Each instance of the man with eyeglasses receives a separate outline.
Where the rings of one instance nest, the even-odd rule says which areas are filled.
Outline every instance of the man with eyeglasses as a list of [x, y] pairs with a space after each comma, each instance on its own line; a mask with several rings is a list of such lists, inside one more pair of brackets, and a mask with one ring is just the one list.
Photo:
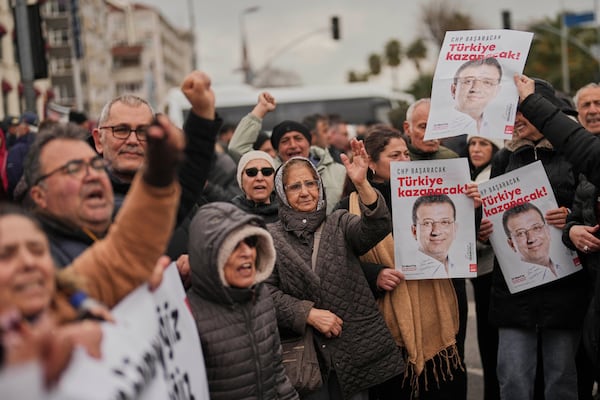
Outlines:
[[510, 248], [519, 255], [524, 264], [527, 269], [527, 276], [528, 282], [534, 282], [538, 284], [550, 282], [562, 276], [564, 272], [559, 265], [553, 262], [550, 257], [550, 248], [551, 240], [550, 231], [542, 212], [534, 205], [530, 203], [526, 203], [514, 207], [506, 211], [503, 215], [502, 221], [504, 230], [507, 236], [507, 242]]
[[106, 170], [107, 162], [94, 151], [85, 140], [87, 132], [75, 125], [54, 124], [34, 141], [25, 160], [25, 179], [39, 219], [50, 240], [51, 252], [57, 266], [66, 266], [97, 239], [105, 236], [112, 221], [114, 198], [109, 178]]
[[[155, 122], [149, 106], [139, 98], [130, 100], [137, 106], [115, 101], [112, 105], [109, 119], [101, 118], [111, 127], [102, 130], [116, 141], [127, 133], [128, 137], [117, 144], [104, 136], [103, 154], [99, 156], [83, 139], [87, 133], [73, 125], [53, 127], [41, 136], [38, 143], [34, 145], [28, 155], [25, 167], [25, 176], [30, 195], [40, 215], [45, 230], [50, 237], [52, 254], [58, 266], [67, 265], [96, 240], [105, 237], [116, 209], [115, 191], [122, 201], [129, 188], [133, 177], [146, 158], [151, 156], [146, 152], [147, 140], [146, 134]], [[214, 97], [208, 76], [202, 72], [196, 71], [187, 76], [181, 88], [192, 104], [193, 110], [186, 121], [187, 141], [184, 151], [185, 160], [180, 163], [179, 180], [182, 188], [178, 213], [178, 222], [182, 221], [195, 204], [197, 194], [205, 183], [219, 126], [222, 121], [215, 116]], [[122, 113], [129, 109], [128, 116]]]
[[419, 260], [419, 267], [424, 273], [426, 277], [431, 279], [440, 278], [449, 278], [451, 270], [454, 266], [448, 255], [451, 246], [456, 236], [457, 228], [455, 205], [447, 195], [431, 195], [418, 197], [413, 205], [411, 231], [418, 244], [418, 249], [422, 256]]
[[[149, 103], [140, 97], [128, 94], [114, 98], [103, 107], [98, 122], [98, 127], [92, 131], [95, 148], [109, 163], [109, 174], [115, 194], [115, 211], [118, 211], [136, 173], [141, 166], [146, 152], [146, 134], [155, 117], [154, 111]], [[212, 90], [210, 77], [202, 71], [194, 71], [185, 78], [180, 88], [192, 106], [183, 127], [186, 137], [185, 160], [180, 170], [179, 177], [182, 187], [182, 195], [178, 218], [179, 222], [191, 211], [206, 181], [206, 174], [210, 167], [216, 137], [223, 120], [216, 115], [214, 94]]]

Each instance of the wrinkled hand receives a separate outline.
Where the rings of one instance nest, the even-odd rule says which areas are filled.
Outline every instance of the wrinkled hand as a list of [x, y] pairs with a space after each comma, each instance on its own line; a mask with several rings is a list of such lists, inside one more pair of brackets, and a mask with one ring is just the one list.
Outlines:
[[482, 219], [480, 225], [479, 231], [477, 237], [478, 240], [482, 242], [487, 242], [493, 231], [493, 224], [490, 220], [486, 219]]
[[523, 101], [527, 97], [535, 92], [535, 82], [531, 79], [525, 75], [514, 74], [514, 81], [516, 85], [519, 95], [519, 103]]
[[559, 229], [563, 229], [566, 224], [566, 220], [568, 215], [567, 209], [563, 207], [559, 207], [559, 208], [548, 210], [545, 215], [545, 218], [548, 224], [553, 226]]
[[156, 120], [156, 124], [152, 124], [148, 130], [147, 139], [147, 145], [145, 165], [144, 180], [149, 184], [159, 187], [167, 186], [175, 180], [177, 172], [177, 168], [184, 158], [185, 138], [183, 131], [172, 124], [168, 118], [164, 115], [157, 115]]
[[276, 102], [274, 97], [270, 93], [266, 92], [263, 92], [259, 95], [257, 104], [252, 111], [252, 114], [261, 119], [263, 119], [267, 113], [274, 111], [276, 108]]
[[466, 195], [474, 201], [474, 208], [479, 208], [482, 204], [481, 196], [479, 191], [478, 190], [478, 185], [475, 183], [470, 182], [472, 183], [467, 183]]
[[309, 313], [307, 320], [307, 323], [329, 338], [336, 337], [340, 336], [342, 332], [342, 327], [343, 323], [342, 319], [333, 313], [327, 310], [312, 308]]
[[341, 159], [346, 169], [348, 178], [357, 186], [366, 181], [366, 179], [369, 161], [369, 157], [365, 149], [363, 142], [354, 138], [350, 141], [351, 151], [353, 155], [352, 163], [346, 154], [341, 154]]
[[390, 291], [396, 288], [405, 278], [403, 273], [392, 268], [383, 268], [378, 275], [376, 283], [378, 288], [382, 289], [380, 290]]
[[593, 234], [597, 233], [600, 228], [600, 226], [596, 225], [592, 227], [583, 225], [575, 225], [570, 228], [569, 233], [569, 237], [571, 241], [576, 247], [580, 251], [586, 253], [592, 253], [596, 252], [600, 250], [600, 240]]
[[148, 281], [150, 291], [155, 291], [159, 287], [162, 282], [163, 277], [165, 269], [168, 267], [171, 261], [168, 256], [163, 255], [156, 261], [155, 267], [151, 276]]
[[183, 254], [177, 259], [176, 264], [179, 274], [183, 284], [184, 288], [187, 289], [191, 286], [191, 269], [189, 261], [189, 254]]
[[182, 91], [191, 104], [193, 113], [198, 116], [206, 119], [213, 120], [215, 119], [215, 94], [211, 87], [211, 80], [209, 76], [202, 71], [194, 71], [187, 75], [182, 83], [181, 88]]

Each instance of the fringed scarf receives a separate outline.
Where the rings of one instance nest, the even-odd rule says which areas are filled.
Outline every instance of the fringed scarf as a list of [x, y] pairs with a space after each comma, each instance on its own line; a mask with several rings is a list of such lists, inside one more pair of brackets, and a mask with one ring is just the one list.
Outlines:
[[[463, 368], [456, 346], [456, 336], [459, 326], [457, 298], [451, 279], [403, 280], [393, 291], [387, 293], [378, 301], [380, 310], [398, 346], [402, 348], [408, 365], [403, 379], [409, 381], [413, 393], [418, 390], [418, 377], [425, 372], [425, 362], [432, 360], [432, 374], [438, 384], [440, 380], [453, 380], [452, 371]], [[375, 263], [391, 267], [395, 265], [393, 236], [389, 234], [366, 254], [360, 257], [361, 261]], [[350, 195], [349, 213], [361, 215], [356, 191]], [[425, 390], [428, 390], [427, 374], [424, 374]]]

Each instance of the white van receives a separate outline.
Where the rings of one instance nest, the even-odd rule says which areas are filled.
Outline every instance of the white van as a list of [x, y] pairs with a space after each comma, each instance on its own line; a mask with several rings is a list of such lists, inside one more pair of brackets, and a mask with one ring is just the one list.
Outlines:
[[[367, 83], [352, 83], [341, 85], [326, 85], [277, 88], [255, 88], [248, 86], [217, 86], [213, 88], [215, 92], [217, 111], [226, 123], [236, 124], [256, 105], [258, 97], [261, 92], [267, 91], [275, 97], [277, 104], [276, 110], [266, 116], [263, 122], [263, 129], [270, 131], [274, 125], [284, 120], [292, 120], [300, 122], [307, 116], [317, 113], [325, 115], [334, 114], [340, 115], [342, 119], [351, 124], [362, 124], [369, 121], [389, 122], [388, 112], [397, 106], [399, 101], [411, 102], [415, 99], [407, 93], [397, 92], [383, 86]], [[191, 106], [179, 88], [172, 88], [168, 94], [163, 110], [177, 126], [182, 126]]]

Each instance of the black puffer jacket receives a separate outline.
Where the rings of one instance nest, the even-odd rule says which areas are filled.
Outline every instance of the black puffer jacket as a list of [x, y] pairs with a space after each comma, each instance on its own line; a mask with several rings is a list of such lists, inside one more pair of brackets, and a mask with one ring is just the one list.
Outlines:
[[[581, 271], [551, 283], [513, 294], [510, 294], [501, 269], [495, 259], [490, 308], [490, 321], [500, 327], [525, 328], [533, 328], [537, 327], [548, 328], [579, 329], [581, 325], [587, 304], [587, 296], [585, 292], [585, 274]], [[558, 205], [571, 208], [577, 184], [578, 174], [564, 156], [555, 151], [548, 140], [544, 139], [535, 144], [527, 140], [520, 140], [509, 142], [506, 147], [498, 152], [492, 162], [491, 178], [540, 160], [547, 174]], [[502, 229], [500, 226], [493, 229]]]
[[552, 144], [572, 165], [576, 165], [579, 171], [585, 175], [590, 182], [600, 188], [600, 137], [593, 135], [579, 124], [560, 111], [557, 107], [539, 94], [535, 93], [526, 98], [520, 105], [520, 110], [523, 114]]
[[[345, 398], [403, 372], [405, 367], [400, 353], [379, 311], [361, 268], [358, 258], [385, 237], [391, 231], [391, 220], [385, 201], [379, 192], [376, 205], [372, 209], [361, 204], [362, 217], [350, 214], [345, 210], [337, 210], [325, 217], [326, 206], [323, 197], [323, 189], [320, 183], [321, 201], [316, 212], [295, 212], [286, 202], [281, 180], [282, 167], [275, 177], [275, 185], [280, 201], [280, 221], [268, 225], [277, 249], [277, 261], [273, 273], [267, 282], [274, 299], [280, 329], [294, 331], [297, 335], [304, 332], [309, 311], [313, 307], [332, 311], [344, 321], [341, 337], [328, 339], [315, 329], [315, 342], [321, 358], [323, 375], [327, 377], [330, 368], [335, 369]], [[313, 272], [311, 259], [315, 230], [323, 223], [315, 270]]]
[[[273, 267], [275, 256], [272, 240], [259, 217], [245, 213], [230, 203], [211, 203], [200, 208], [190, 226], [189, 258], [192, 271], [192, 288], [187, 292], [201, 340], [209, 385], [211, 400], [252, 399], [298, 399], [297, 395], [286, 375], [281, 362], [281, 346], [273, 302], [268, 290], [261, 282], [269, 276]], [[245, 289], [231, 288], [225, 281], [223, 267], [228, 257], [243, 238], [254, 235], [258, 236], [255, 285]]]
[[[575, 245], [571, 240], [569, 236], [570, 229], [576, 225], [594, 226], [598, 224], [596, 213], [596, 203], [600, 192], [596, 186], [589, 182], [585, 176], [581, 173], [580, 178], [580, 182], [575, 194], [575, 199], [573, 205], [572, 210], [567, 219], [567, 223], [563, 231], [563, 240], [564, 244], [573, 250], [577, 250]], [[578, 252], [578, 255], [587, 272], [590, 276], [589, 283], [593, 285], [596, 276], [600, 270], [600, 252], [588, 253]]]

